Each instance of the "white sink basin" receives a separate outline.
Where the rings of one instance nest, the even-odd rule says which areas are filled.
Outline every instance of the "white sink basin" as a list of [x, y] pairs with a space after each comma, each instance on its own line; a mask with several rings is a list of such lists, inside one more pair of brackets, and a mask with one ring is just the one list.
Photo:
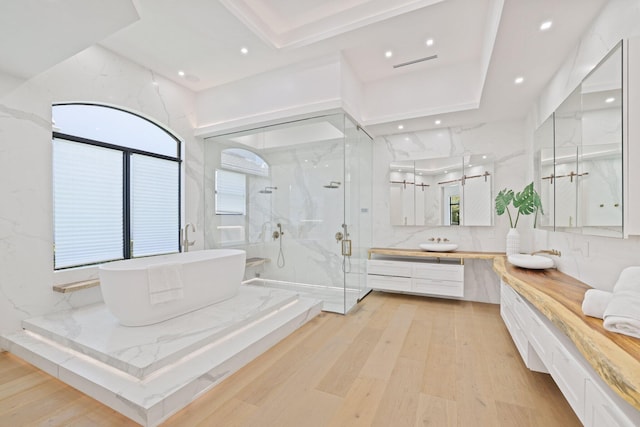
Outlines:
[[421, 243], [419, 246], [422, 250], [436, 252], [448, 252], [453, 251], [457, 249], [458, 245], [454, 243], [443, 242], [439, 243], [432, 242], [430, 243]]
[[537, 255], [521, 254], [513, 254], [508, 256], [508, 261], [512, 264], [519, 267], [530, 269], [545, 269], [554, 267], [554, 263], [553, 259], [542, 256]]

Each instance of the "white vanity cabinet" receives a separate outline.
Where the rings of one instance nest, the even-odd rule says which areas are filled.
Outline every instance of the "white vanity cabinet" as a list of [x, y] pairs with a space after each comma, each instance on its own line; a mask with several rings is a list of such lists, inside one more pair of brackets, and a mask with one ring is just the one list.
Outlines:
[[587, 427], [640, 426], [640, 413], [608, 387], [578, 350], [568, 337], [557, 328], [541, 313], [508, 285], [501, 283], [501, 315], [526, 365], [529, 369], [550, 374], [582, 423]]
[[426, 262], [398, 260], [374, 259], [367, 262], [367, 286], [372, 289], [386, 291], [400, 292], [423, 295], [428, 295], [448, 297], [464, 297], [464, 266], [459, 262]]

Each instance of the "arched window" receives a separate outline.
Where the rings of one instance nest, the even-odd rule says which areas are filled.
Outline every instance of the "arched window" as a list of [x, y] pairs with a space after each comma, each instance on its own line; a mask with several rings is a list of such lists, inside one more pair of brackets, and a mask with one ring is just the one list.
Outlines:
[[151, 121], [132, 113], [112, 107], [88, 104], [59, 104], [52, 107], [54, 127], [53, 136], [54, 259], [54, 268], [59, 269], [93, 264], [119, 259], [168, 253], [179, 252], [180, 196], [180, 140]]

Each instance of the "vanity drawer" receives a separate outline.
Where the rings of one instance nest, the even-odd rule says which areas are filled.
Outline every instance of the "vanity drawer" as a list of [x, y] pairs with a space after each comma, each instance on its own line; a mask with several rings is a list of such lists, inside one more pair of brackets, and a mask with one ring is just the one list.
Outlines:
[[558, 339], [554, 337], [550, 357], [549, 372], [561, 391], [580, 420], [584, 422], [585, 383], [588, 374], [580, 364], [575, 356], [570, 353], [569, 348], [565, 347]]
[[429, 279], [451, 281], [463, 282], [464, 278], [464, 265], [439, 264], [415, 263], [413, 265], [413, 277], [417, 279]]
[[550, 351], [553, 341], [553, 334], [546, 324], [544, 319], [531, 308], [527, 307], [529, 310], [529, 342], [538, 355], [545, 366], [548, 366], [550, 362]]
[[597, 383], [598, 381], [593, 378], [587, 378], [585, 385], [585, 412], [584, 423], [586, 427], [598, 427], [602, 426], [613, 427], [634, 427], [640, 425], [640, 412], [623, 401], [618, 396], [610, 397], [614, 393], [610, 391], [604, 391]]
[[377, 260], [367, 260], [367, 273], [370, 274], [386, 276], [393, 276], [410, 278], [412, 275], [412, 263], [395, 261]]
[[386, 290], [399, 291], [409, 292], [411, 289], [411, 278], [405, 277], [384, 276], [380, 275], [376, 275], [369, 274], [367, 277], [367, 286], [372, 289]]
[[464, 297], [464, 283], [459, 281], [453, 281], [429, 279], [414, 278], [412, 282], [412, 291], [417, 293], [426, 294], [459, 297]]
[[525, 333], [521, 326], [518, 323], [510, 307], [506, 305], [502, 304], [500, 310], [501, 316], [505, 324], [522, 359], [526, 364], [527, 357], [528, 341]]

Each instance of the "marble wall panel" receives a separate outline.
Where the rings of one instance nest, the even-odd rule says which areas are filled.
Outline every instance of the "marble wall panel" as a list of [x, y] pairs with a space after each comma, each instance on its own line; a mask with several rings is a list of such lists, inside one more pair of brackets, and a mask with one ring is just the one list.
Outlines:
[[[58, 102], [97, 102], [121, 107], [141, 114], [168, 128], [184, 141], [185, 170], [183, 177], [185, 184], [185, 222], [192, 222], [202, 231], [202, 142], [193, 137], [194, 119], [194, 95], [189, 91], [107, 50], [96, 46], [82, 52], [26, 82], [0, 99], [0, 196], [4, 202], [0, 206], [0, 334], [19, 329], [21, 319], [100, 301], [101, 295], [97, 288], [69, 294], [59, 294], [52, 291], [52, 284], [64, 282], [63, 273], [53, 275], [53, 253], [51, 117], [51, 104]], [[97, 275], [91, 268], [68, 275], [72, 282]], [[203, 238], [201, 233], [196, 239], [196, 247], [203, 247]]]
[[[543, 119], [556, 109], [590, 71], [621, 39], [640, 37], [640, 0], [610, 0], [590, 27], [582, 36], [578, 44], [569, 54], [566, 61], [558, 70], [535, 104], [527, 120], [527, 135], [531, 135]], [[562, 256], [557, 259], [558, 269], [579, 279], [596, 288], [610, 290], [622, 269], [632, 265], [640, 265], [640, 237], [636, 236], [625, 239], [584, 235], [571, 233], [535, 230], [532, 244], [535, 249], [545, 249], [552, 248], [562, 251]], [[604, 134], [619, 134], [619, 129], [603, 130]], [[531, 137], [529, 148], [534, 145]], [[533, 171], [533, 162], [529, 166]]]
[[[494, 226], [463, 227], [455, 226], [391, 226], [389, 219], [389, 163], [400, 160], [411, 160], [455, 156], [467, 154], [492, 154], [495, 159], [494, 171], [493, 196], [500, 190], [506, 187], [519, 191], [527, 184], [526, 175], [529, 159], [525, 154], [524, 121], [507, 121], [460, 127], [456, 127], [379, 137], [374, 140], [373, 207], [374, 233], [372, 247], [416, 248], [431, 237], [443, 237], [459, 244], [459, 249], [474, 251], [504, 251], [509, 224], [506, 216], [494, 218]], [[467, 263], [465, 274], [465, 299], [495, 303], [499, 301], [498, 281], [489, 261], [478, 260]], [[522, 250], [528, 250], [532, 231], [533, 217], [522, 217], [518, 226], [522, 239]]]

